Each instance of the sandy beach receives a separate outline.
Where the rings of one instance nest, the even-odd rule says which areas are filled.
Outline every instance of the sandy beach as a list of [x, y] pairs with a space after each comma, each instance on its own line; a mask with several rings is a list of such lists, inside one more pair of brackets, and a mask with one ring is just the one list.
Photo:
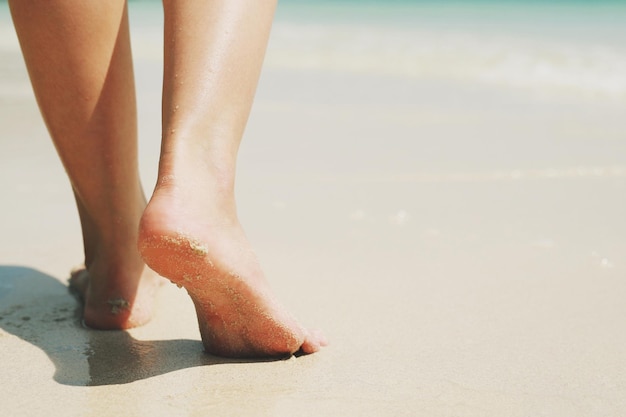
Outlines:
[[[617, 417], [626, 414], [626, 42], [626, 7], [618, 5], [585, 9], [496, 9], [485, 15], [481, 10], [428, 7], [378, 15], [364, 7], [358, 19], [341, 9], [308, 8], [297, 3], [280, 5], [257, 97], [240, 152], [237, 190], [240, 217], [279, 299], [307, 325], [324, 330], [332, 344], [319, 353], [276, 361], [228, 360], [203, 353], [192, 303], [174, 284], [161, 289], [156, 317], [147, 326], [123, 332], [92, 331], [80, 326], [80, 306], [66, 288], [70, 269], [82, 261], [80, 228], [71, 190], [35, 103], [5, 2], [1, 2], [0, 15], [0, 416], [378, 416]], [[154, 186], [160, 139], [161, 35], [162, 17], [158, 5], [130, 4], [138, 92], [141, 172], [147, 192]]]

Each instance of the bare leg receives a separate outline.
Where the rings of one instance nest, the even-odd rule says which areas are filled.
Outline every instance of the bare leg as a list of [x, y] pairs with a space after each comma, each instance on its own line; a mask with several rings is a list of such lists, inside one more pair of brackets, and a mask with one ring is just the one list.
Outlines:
[[274, 299], [252, 250], [237, 218], [234, 195], [235, 167], [238, 148], [248, 117], [261, 67], [275, 6], [275, 0], [211, 0], [200, 2], [165, 0], [165, 58], [163, 112], [163, 141], [157, 186], [141, 221], [139, 246], [145, 260], [155, 271], [186, 288], [195, 304], [202, 338], [207, 351], [224, 356], [271, 356], [289, 354], [299, 350], [310, 353], [318, 350], [325, 342], [322, 336], [305, 330]]
[[84, 319], [88, 326], [108, 329], [127, 328], [145, 323], [152, 315], [153, 298], [158, 284], [159, 277], [145, 266], [136, 247], [139, 219], [146, 205], [138, 174], [137, 154], [136, 109], [127, 13], [125, 1], [42, 0], [11, 0], [10, 7], [37, 100], [53, 140], [72, 184], [80, 216], [85, 247], [85, 270], [74, 273], [71, 283], [82, 295], [85, 302]]

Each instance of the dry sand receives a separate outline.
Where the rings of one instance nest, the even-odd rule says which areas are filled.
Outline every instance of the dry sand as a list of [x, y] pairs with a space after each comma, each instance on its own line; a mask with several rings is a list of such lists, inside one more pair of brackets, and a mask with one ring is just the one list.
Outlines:
[[[156, 318], [145, 327], [126, 332], [96, 332], [80, 327], [78, 303], [66, 291], [70, 268], [81, 261], [80, 229], [68, 184], [37, 111], [11, 26], [3, 9], [0, 24], [0, 416], [419, 416], [623, 416], [626, 412], [626, 140], [625, 95], [545, 94], [477, 82], [407, 78], [397, 74], [287, 67], [281, 64], [281, 25], [277, 27], [241, 153], [238, 188], [241, 217], [280, 299], [307, 324], [324, 329], [332, 344], [319, 354], [270, 362], [231, 361], [203, 354], [191, 301], [173, 285], [162, 289]], [[147, 28], [135, 28], [140, 114], [142, 172], [147, 190], [153, 186], [159, 142], [159, 42]]]

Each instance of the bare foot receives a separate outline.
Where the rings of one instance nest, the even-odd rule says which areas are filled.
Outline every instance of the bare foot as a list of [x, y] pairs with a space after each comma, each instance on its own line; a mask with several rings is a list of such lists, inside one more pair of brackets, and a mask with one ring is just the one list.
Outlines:
[[84, 324], [91, 328], [105, 330], [118, 330], [131, 328], [143, 325], [152, 318], [154, 303], [157, 291], [163, 279], [147, 267], [143, 266], [143, 271], [137, 273], [133, 271], [127, 271], [121, 274], [104, 274], [91, 265], [89, 270], [84, 267], [78, 267], [72, 271], [69, 281], [70, 290], [76, 294], [84, 304], [83, 317]]
[[321, 334], [307, 331], [280, 306], [272, 294], [257, 260], [232, 209], [228, 204], [216, 204], [219, 197], [210, 199], [193, 192], [192, 186], [176, 187], [171, 177], [167, 183], [158, 186], [143, 216], [140, 226], [139, 249], [146, 263], [153, 269], [176, 284], [186, 288], [195, 305], [202, 339], [207, 352], [221, 356], [238, 357], [270, 357], [288, 355], [297, 352], [314, 353], [327, 343]]

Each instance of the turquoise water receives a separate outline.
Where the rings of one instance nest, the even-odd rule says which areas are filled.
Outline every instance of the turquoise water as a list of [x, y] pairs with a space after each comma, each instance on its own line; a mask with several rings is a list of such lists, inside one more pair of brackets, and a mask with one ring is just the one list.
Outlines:
[[323, 1], [281, 0], [279, 5], [268, 65], [303, 70], [325, 70], [353, 72], [420, 79], [450, 80], [558, 93], [597, 95], [621, 99], [626, 98], [626, 1], [442, 1], [385, 1], [327, 0]]
[[596, 39], [613, 37], [613, 41], [626, 44], [626, 1], [518, 1], [447, 1], [399, 0], [382, 1], [364, 0], [328, 0], [320, 1], [298, 0], [280, 0], [277, 15], [278, 19], [295, 19], [301, 22], [312, 21], [330, 23], [366, 22], [379, 26], [409, 26], [425, 28], [451, 28], [486, 31], [491, 30], [512, 31], [516, 30], [531, 35], [533, 30], [542, 33], [555, 34], [561, 32], [563, 36], [588, 37]]

